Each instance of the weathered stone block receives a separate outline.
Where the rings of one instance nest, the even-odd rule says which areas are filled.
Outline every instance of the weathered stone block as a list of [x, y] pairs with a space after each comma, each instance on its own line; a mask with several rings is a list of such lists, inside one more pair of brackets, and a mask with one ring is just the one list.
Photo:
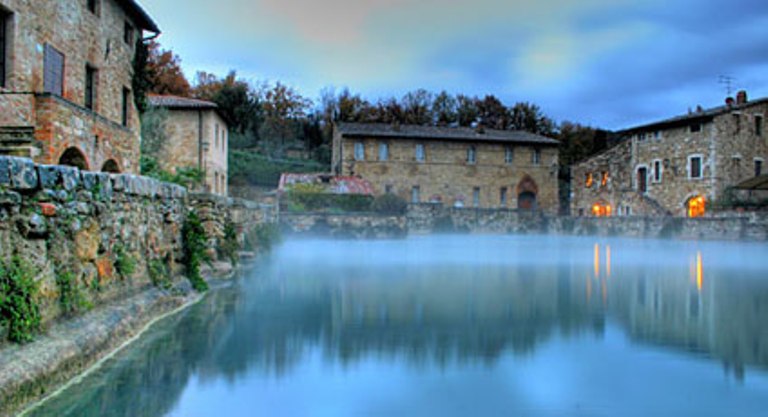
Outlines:
[[8, 187], [11, 185], [10, 172], [10, 166], [11, 162], [9, 157], [4, 156], [0, 156], [0, 186], [4, 187]]
[[16, 192], [10, 191], [0, 192], [0, 206], [8, 206], [17, 205], [21, 204], [22, 198], [20, 194]]
[[128, 176], [124, 174], [113, 174], [109, 177], [111, 177], [112, 187], [114, 191], [124, 191], [126, 188], [126, 184]]
[[61, 172], [59, 166], [51, 165], [45, 165], [41, 164], [37, 166], [37, 167], [40, 184], [40, 187], [44, 189], [51, 189], [57, 187], [61, 182]]
[[65, 190], [70, 191], [74, 190], [81, 184], [80, 173], [79, 169], [72, 167], [61, 166], [59, 167], [61, 174], [62, 180], [62, 184]]
[[87, 190], [92, 190], [96, 187], [99, 182], [98, 173], [85, 171], [86, 172], [81, 172], [81, 177], [83, 188]]
[[36, 213], [35, 213], [27, 217], [23, 217], [17, 220], [17, 226], [22, 235], [27, 238], [41, 238], [47, 236], [47, 223], [44, 217]]
[[32, 160], [25, 158], [10, 157], [10, 169], [11, 187], [20, 190], [30, 190], [38, 187], [38, 176], [36, 167]]

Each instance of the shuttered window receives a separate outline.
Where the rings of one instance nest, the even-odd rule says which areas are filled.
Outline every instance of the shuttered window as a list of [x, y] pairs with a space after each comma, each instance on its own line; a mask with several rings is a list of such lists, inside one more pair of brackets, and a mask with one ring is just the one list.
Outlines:
[[129, 112], [130, 94], [130, 90], [124, 87], [122, 93], [122, 112], [121, 110], [122, 118], [122, 126], [128, 126]]
[[85, 107], [91, 110], [94, 110], [96, 99], [96, 72], [95, 68], [91, 67], [90, 65], [86, 65], [85, 72], [85, 92], [84, 103]]
[[55, 94], [60, 96], [63, 95], [64, 58], [63, 54], [51, 46], [47, 44], [45, 45], [44, 60], [44, 92]]
[[6, 87], [6, 62], [7, 64], [6, 54], [7, 44], [6, 46], [7, 38], [6, 30], [7, 28], [6, 22], [8, 19], [9, 15], [1, 10], [0, 11], [0, 87]]

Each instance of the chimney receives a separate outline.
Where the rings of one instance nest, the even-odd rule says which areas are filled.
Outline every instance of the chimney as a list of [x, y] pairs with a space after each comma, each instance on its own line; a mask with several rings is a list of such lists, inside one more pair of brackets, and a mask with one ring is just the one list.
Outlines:
[[742, 90], [737, 93], [736, 102], [736, 104], [739, 105], [746, 104], [748, 100], [747, 97], [747, 92], [744, 90]]
[[697, 105], [696, 108], [696, 113], [703, 113], [704, 111], [703, 107], [701, 105]]
[[725, 100], [725, 102], [728, 107], [732, 107], [735, 103], [735, 101], [733, 97], [727, 97]]

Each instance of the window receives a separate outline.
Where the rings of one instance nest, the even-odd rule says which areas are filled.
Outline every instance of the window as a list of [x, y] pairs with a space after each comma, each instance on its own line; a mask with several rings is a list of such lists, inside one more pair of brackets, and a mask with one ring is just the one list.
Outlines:
[[699, 179], [703, 177], [702, 166], [702, 156], [689, 156], [689, 179]]
[[129, 116], [130, 92], [129, 88], [124, 87], [122, 91], [122, 102], [121, 121], [123, 126], [128, 126]]
[[387, 161], [388, 159], [388, 144], [386, 143], [380, 143], [379, 146], [379, 161]]
[[361, 142], [355, 142], [354, 147], [354, 159], [357, 161], [362, 161], [365, 159], [365, 155], [364, 144]]
[[647, 167], [643, 166], [637, 169], [637, 191], [641, 193], [647, 192], [647, 179], [648, 171]]
[[754, 166], [755, 176], [759, 176], [762, 174], [762, 170], [763, 160], [758, 158], [757, 157], [754, 161]]
[[506, 207], [507, 205], [507, 187], [501, 187], [500, 190], [500, 206], [502, 207]]
[[590, 172], [589, 172], [585, 174], [585, 187], [587, 188], [591, 188], [593, 184], [593, 174]]
[[690, 125], [690, 132], [693, 133], [700, 132], [701, 130], [701, 124], [692, 124], [694, 125]]
[[762, 116], [755, 116], [755, 134], [758, 136], [762, 136], [762, 123], [763, 119]]
[[215, 134], [215, 149], [218, 149], [219, 147], [219, 134], [220, 132], [218, 123], [216, 123], [214, 128]]
[[732, 115], [734, 124], [735, 132], [735, 134], [739, 134], [741, 130], [741, 114], [739, 113], [733, 113]]
[[7, 22], [10, 20], [10, 14], [5, 12], [0, 8], [0, 87], [6, 87], [6, 77], [8, 62], [7, 58], [8, 40], [9, 36], [7, 32], [8, 30], [8, 26]]
[[653, 135], [654, 135], [654, 140], [659, 141], [661, 138], [661, 132], [659, 131], [655, 131]]
[[478, 187], [474, 187], [473, 190], [473, 206], [477, 209], [480, 205], [480, 188]]
[[84, 106], [88, 109], [95, 110], [96, 94], [97, 72], [95, 68], [91, 67], [90, 65], [86, 65], [85, 70], [85, 89]]
[[385, 193], [387, 194], [391, 194], [393, 190], [393, 186], [390, 184], [386, 184], [385, 187]]
[[470, 146], [467, 150], [467, 163], [470, 164], [475, 164], [476, 162], [476, 149], [474, 146]]
[[59, 96], [63, 95], [64, 56], [63, 54], [51, 46], [46, 43], [44, 51], [44, 92], [59, 95]]
[[514, 157], [513, 148], [511, 147], [506, 147], [505, 150], [505, 163], [508, 164], [512, 164], [513, 162]]
[[94, 14], [98, 14], [99, 10], [99, 0], [87, 0], [87, 7], [90, 12]]
[[413, 186], [412, 189], [411, 198], [411, 202], [414, 203], [419, 203], [420, 201], [420, 187], [418, 186]]
[[603, 171], [601, 174], [601, 187], [606, 187], [609, 179], [609, 174], [607, 171]]
[[134, 28], [132, 24], [125, 20], [124, 25], [124, 42], [129, 45], [133, 45], [134, 41]]
[[659, 160], [654, 160], [652, 170], [653, 168], [652, 176], [653, 174], [653, 182], [658, 183], [662, 182], [662, 162]]
[[425, 160], [425, 149], [423, 144], [416, 144], [415, 152], [415, 156], [417, 161], [422, 162]]
[[532, 161], [533, 165], [539, 165], [540, 163], [541, 155], [541, 151], [538, 149], [534, 149], [532, 156]]

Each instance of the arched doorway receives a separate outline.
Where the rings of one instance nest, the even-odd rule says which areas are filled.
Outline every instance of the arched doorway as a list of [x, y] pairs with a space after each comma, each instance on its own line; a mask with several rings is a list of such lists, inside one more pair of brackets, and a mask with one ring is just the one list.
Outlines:
[[102, 172], [111, 173], [119, 173], [121, 172], [119, 166], [115, 160], [113, 159], [108, 159], [104, 164], [101, 170]]
[[63, 165], [75, 167], [79, 168], [81, 170], [89, 170], [87, 160], [85, 156], [77, 147], [71, 147], [66, 149], [59, 159], [58, 164]]
[[706, 201], [704, 196], [698, 195], [692, 197], [687, 200], [686, 204], [686, 208], [687, 216], [691, 218], [701, 217], [705, 215], [706, 211]]
[[519, 210], [537, 210], [537, 201], [538, 187], [536, 183], [529, 175], [525, 175], [518, 184], [516, 189], [518, 198], [517, 199], [518, 203], [517, 205]]

